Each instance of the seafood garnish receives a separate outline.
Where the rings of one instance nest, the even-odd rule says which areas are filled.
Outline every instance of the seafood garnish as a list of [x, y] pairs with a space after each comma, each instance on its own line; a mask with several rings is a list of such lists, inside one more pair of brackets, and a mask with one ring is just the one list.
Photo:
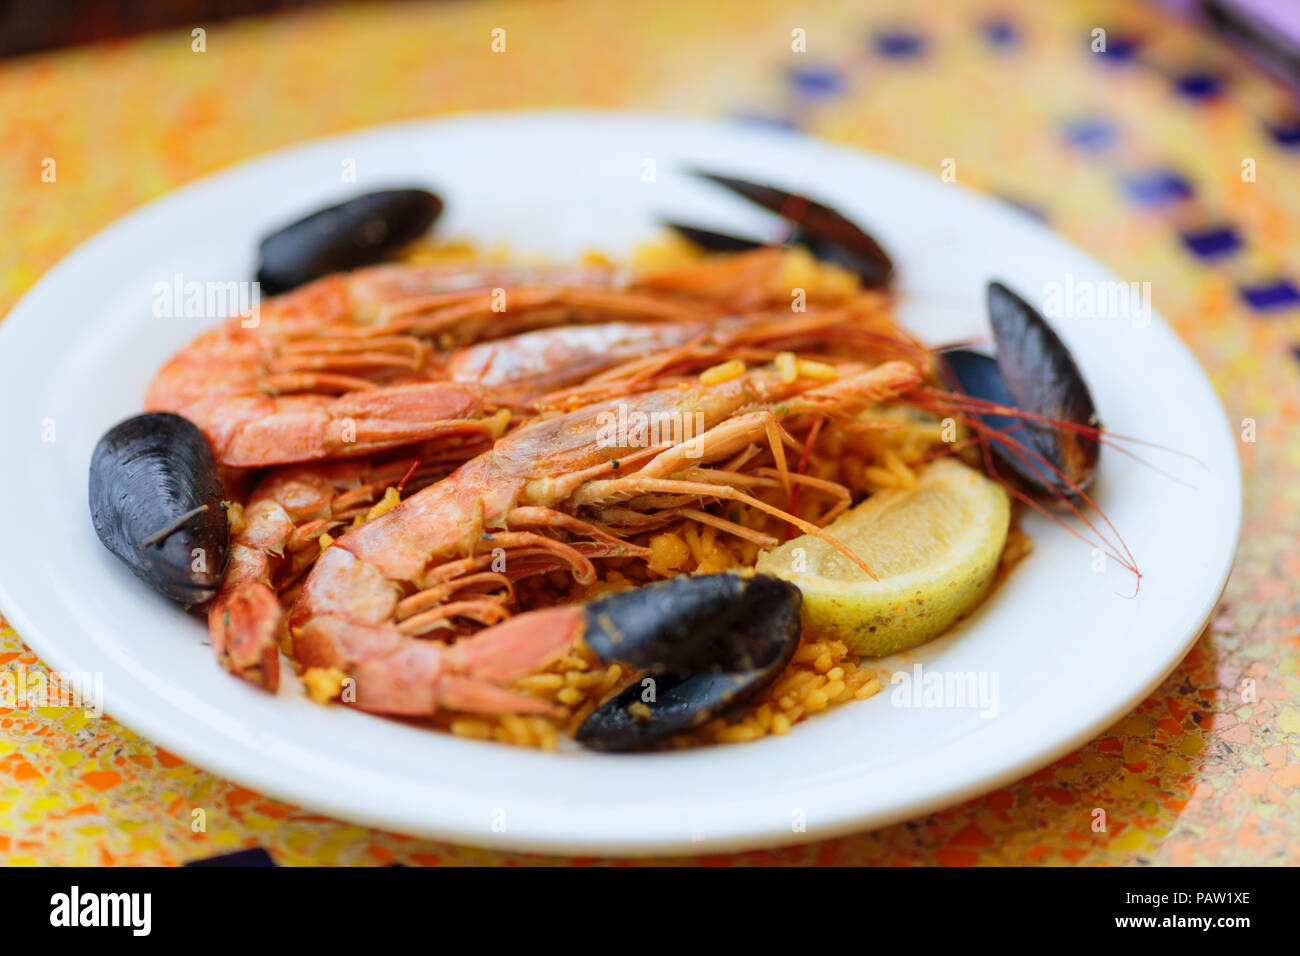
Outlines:
[[696, 246], [711, 252], [738, 252], [751, 251], [762, 247], [767, 244], [761, 240], [737, 236], [669, 220], [663, 220], [663, 225], [685, 238]]
[[[810, 198], [773, 187], [704, 171], [692, 170], [693, 174], [723, 187], [791, 222], [794, 227], [785, 244], [805, 247], [817, 258], [843, 267], [856, 274], [866, 288], [888, 286], [893, 273], [893, 262], [874, 238], [833, 208]], [[760, 247], [764, 242], [668, 221], [668, 226], [695, 244], [713, 252], [733, 252]]]
[[419, 189], [401, 189], [368, 193], [314, 213], [267, 236], [260, 245], [257, 279], [264, 293], [274, 296], [331, 273], [354, 269], [383, 261], [398, 249], [425, 234], [441, 214], [444, 204], [435, 194]]
[[[1100, 426], [1092, 397], [1071, 353], [1045, 320], [1031, 305], [997, 281], [988, 283], [988, 310], [995, 337], [999, 369], [1016, 406], [1055, 422], [1068, 422], [1096, 431]], [[1083, 431], [1049, 425], [1041, 421], [1028, 421], [1025, 426], [1045, 455], [1063, 474], [1076, 493], [1091, 484], [1099, 454], [1099, 441]]]
[[1097, 437], [1100, 425], [1088, 387], [1069, 351], [1041, 315], [1015, 293], [997, 281], [988, 285], [988, 302], [996, 349], [996, 359], [967, 349], [946, 350], [939, 356], [964, 394], [989, 403], [990, 411], [977, 416], [992, 433], [1020, 436], [1020, 444], [991, 436], [988, 443], [999, 461], [1029, 491], [1041, 497], [1076, 499], [1094, 478], [1100, 447]]
[[675, 578], [593, 602], [582, 609], [585, 643], [602, 661], [619, 661], [648, 673], [594, 711], [578, 728], [574, 738], [586, 747], [608, 751], [642, 750], [676, 733], [685, 732], [741, 705], [773, 682], [789, 662], [800, 641], [800, 594], [798, 587], [770, 575], [715, 574]]
[[228, 520], [223, 506], [224, 492], [214, 456], [201, 432], [192, 423], [174, 414], [146, 413], [122, 421], [107, 432], [96, 445], [90, 465], [89, 504], [94, 527], [102, 543], [131, 569], [132, 573], [168, 598], [186, 605], [200, 604], [214, 597], [226, 570], [230, 548]]

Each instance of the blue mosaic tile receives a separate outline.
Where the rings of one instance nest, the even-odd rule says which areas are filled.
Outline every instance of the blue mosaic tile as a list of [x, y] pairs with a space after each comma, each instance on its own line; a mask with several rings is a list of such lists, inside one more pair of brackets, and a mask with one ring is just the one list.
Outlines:
[[790, 70], [788, 76], [789, 82], [799, 93], [814, 97], [826, 97], [841, 94], [847, 88], [847, 80], [843, 72], [833, 67], [810, 66], [812, 67], [797, 67]]
[[1181, 176], [1169, 170], [1156, 169], [1126, 175], [1123, 181], [1125, 189], [1132, 200], [1145, 206], [1159, 206], [1183, 200], [1192, 196], [1192, 189], [1189, 183]]
[[1225, 225], [1197, 231], [1181, 232], [1181, 238], [1185, 246], [1198, 257], [1204, 259], [1211, 259], [1234, 253], [1242, 247], [1242, 242], [1235, 230]]
[[1195, 70], [1182, 74], [1175, 79], [1175, 86], [1178, 93], [1185, 98], [1196, 100], [1206, 100], [1216, 98], [1223, 91], [1223, 81], [1221, 77], [1208, 71]]
[[1300, 118], [1286, 120], [1267, 124], [1270, 136], [1280, 145], [1289, 149], [1300, 148]]
[[183, 865], [187, 867], [275, 867], [276, 865], [267, 850], [259, 847], [227, 853], [188, 862]]
[[[1105, 61], [1112, 64], [1127, 64], [1136, 58], [1141, 48], [1141, 42], [1139, 38], [1108, 30], [1106, 34], [1105, 50], [1093, 53]], [[1092, 52], [1092, 37], [1090, 32], [1087, 39], [1089, 52]]]
[[982, 25], [982, 30], [985, 40], [992, 46], [996, 48], [1009, 48], [1019, 45], [1020, 38], [1019, 33], [1014, 23], [1008, 19], [1000, 18], [987, 21]]
[[1239, 292], [1250, 306], [1258, 311], [1269, 311], [1294, 307], [1300, 305], [1300, 290], [1288, 279], [1279, 279], [1271, 282], [1242, 287]]
[[883, 57], [894, 59], [904, 59], [921, 57], [925, 51], [925, 40], [921, 35], [905, 30], [882, 30], [874, 36], [873, 44], [875, 51]]
[[1099, 152], [1111, 146], [1117, 141], [1119, 134], [1117, 127], [1112, 123], [1103, 119], [1089, 117], [1068, 122], [1064, 129], [1065, 136], [1070, 145], [1085, 152]]

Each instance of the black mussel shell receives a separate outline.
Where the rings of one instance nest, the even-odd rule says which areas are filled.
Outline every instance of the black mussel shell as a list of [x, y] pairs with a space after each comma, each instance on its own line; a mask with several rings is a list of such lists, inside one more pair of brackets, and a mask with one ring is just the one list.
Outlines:
[[170, 413], [148, 413], [129, 418], [110, 429], [96, 445], [90, 465], [89, 504], [94, 527], [102, 543], [147, 584], [183, 605], [199, 604], [213, 598], [223, 579], [230, 553], [229, 522], [222, 504], [224, 493], [215, 457], [202, 432], [188, 420]]
[[854, 272], [866, 287], [885, 287], [891, 281], [894, 269], [891, 258], [873, 237], [832, 207], [799, 194], [729, 176], [694, 170], [694, 174], [725, 188], [795, 224], [795, 229], [786, 244], [804, 246], [817, 258], [840, 266]]
[[269, 235], [260, 243], [258, 279], [264, 294], [276, 295], [333, 272], [350, 270], [383, 261], [402, 246], [420, 237], [432, 226], [443, 210], [443, 202], [435, 194], [419, 189], [399, 189], [369, 193], [317, 212]]
[[[959, 348], [942, 351], [939, 355], [946, 378], [964, 394], [1009, 407], [1016, 407], [1016, 402], [1003, 381], [996, 359], [981, 353]], [[1042, 484], [1042, 479], [1026, 468], [1005, 442], [994, 439], [988, 445], [997, 457], [999, 464], [1010, 469], [1015, 477], [1028, 484], [1037, 492], [1050, 492], [1051, 488]], [[1013, 430], [1012, 434], [1017, 440], [1026, 441], [1028, 433], [1020, 427], [1022, 419], [990, 413], [976, 416], [988, 427], [998, 431]]]
[[[1095, 428], [1100, 425], [1089, 389], [1068, 348], [1035, 309], [999, 281], [988, 285], [988, 310], [996, 344], [997, 364], [1007, 392], [1013, 397], [1015, 407], [1057, 421]], [[1094, 477], [1101, 447], [1096, 438], [1075, 430], [1029, 421], [1025, 430], [1041, 454], [1069, 479], [1069, 485], [1038, 463], [1046, 478], [1037, 478], [1037, 484], [1052, 486], [1073, 497], [1071, 485], [1084, 490]]]
[[[742, 703], [775, 679], [774, 673], [760, 684], [754, 671], [727, 671], [722, 673], [689, 675], [665, 674], [635, 682], [592, 713], [578, 728], [574, 739], [588, 748], [610, 752], [627, 752], [647, 749], [674, 734], [688, 731]], [[647, 717], [635, 716], [638, 703], [650, 709]], [[649, 700], [647, 688], [653, 682], [653, 699]]]
[[665, 221], [664, 225], [705, 251], [729, 253], [751, 251], [762, 247], [766, 244], [759, 240], [732, 235], [672, 221]]
[[804, 246], [817, 259], [840, 267], [856, 274], [865, 288], [885, 288], [891, 283], [894, 268], [892, 261], [872, 237], [853, 226], [856, 234], [838, 239], [824, 237], [816, 231], [817, 224], [806, 218], [792, 235], [787, 244]]
[[584, 746], [605, 751], [642, 750], [676, 733], [689, 730], [741, 704], [774, 681], [792, 657], [799, 643], [801, 594], [793, 584], [765, 574], [745, 578], [731, 574], [683, 576], [595, 601], [586, 607], [586, 644], [601, 660], [621, 662], [649, 673], [593, 712], [579, 727], [574, 737]]

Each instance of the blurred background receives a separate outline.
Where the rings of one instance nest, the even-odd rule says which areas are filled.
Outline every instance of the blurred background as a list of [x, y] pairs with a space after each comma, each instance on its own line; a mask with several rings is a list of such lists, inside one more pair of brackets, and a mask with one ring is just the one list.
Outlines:
[[[272, 15], [281, 11], [331, 4], [339, 0], [65, 0], [50, 4], [29, 3], [18, 0], [0, 0], [0, 56], [12, 56], [65, 46], [250, 15]], [[1196, 21], [1222, 39], [1234, 43], [1259, 63], [1290, 82], [1300, 82], [1300, 11], [1291, 0], [1151, 0], [1171, 12]]]
[[[703, 4], [696, 0], [497, 0], [355, 4], [244, 0], [0, 2], [0, 315], [78, 244], [123, 214], [207, 173], [274, 149], [373, 124], [485, 109], [596, 107], [689, 113], [797, 131], [891, 156], [937, 176], [946, 157], [956, 160], [957, 182], [1010, 203], [1077, 243], [1128, 281], [1150, 281], [1155, 305], [1198, 356], [1243, 436], [1246, 519], [1234, 573], [1209, 629], [1173, 675], [1138, 709], [1085, 747], [1024, 780], [955, 808], [869, 834], [784, 850], [707, 858], [702, 863], [1173, 864], [1300, 863], [1300, 442], [1300, 101], [1300, 4], [1289, 0], [931, 0], [751, 0]], [[0, 863], [173, 863], [242, 850], [277, 863], [571, 862], [419, 841], [318, 817], [204, 773], [106, 719], [88, 724], [70, 713], [0, 713]], [[0, 617], [0, 661], [40, 663]], [[190, 833], [187, 808], [199, 799], [225, 822], [208, 834]], [[1108, 832], [1091, 831], [1089, 807], [1107, 808]], [[491, 51], [495, 29], [507, 31], [506, 52]], [[49, 158], [57, 159], [57, 185], [41, 178]], [[1244, 677], [1255, 681], [1256, 698], [1241, 699]]]
[[228, 18], [322, 5], [327, 0], [62, 0], [52, 3], [34, 3], [27, 0], [0, 0], [0, 56], [11, 56], [193, 24], [217, 22]]

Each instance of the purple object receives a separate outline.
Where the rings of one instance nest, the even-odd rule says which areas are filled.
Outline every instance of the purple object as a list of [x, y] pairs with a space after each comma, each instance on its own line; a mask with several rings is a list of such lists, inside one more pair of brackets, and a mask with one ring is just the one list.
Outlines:
[[1104, 119], [1092, 117], [1085, 117], [1067, 123], [1064, 130], [1066, 138], [1070, 145], [1085, 152], [1094, 153], [1099, 152], [1113, 145], [1118, 138], [1118, 131], [1112, 123]]
[[1288, 149], [1294, 149], [1300, 146], [1300, 118], [1286, 121], [1268, 124], [1269, 133], [1278, 144]]
[[983, 31], [985, 38], [990, 45], [997, 48], [1007, 48], [1017, 46], [1019, 42], [1019, 33], [1015, 25], [1011, 20], [1003, 18], [986, 21], [983, 25]]
[[1222, 92], [1223, 84], [1221, 77], [1208, 71], [1193, 70], [1183, 74], [1175, 79], [1176, 87], [1180, 95], [1186, 98], [1196, 100], [1207, 100], [1215, 98]]
[[847, 83], [843, 72], [833, 67], [793, 67], [789, 72], [788, 77], [791, 84], [800, 93], [817, 98], [833, 96], [842, 93], [846, 87]]
[[[1105, 49], [1094, 54], [1103, 57], [1106, 62], [1114, 64], [1126, 64], [1135, 59], [1142, 45], [1142, 40], [1138, 37], [1116, 32], [1107, 31]], [[1092, 40], [1090, 36], [1088, 39], [1090, 52]]]
[[1169, 170], [1157, 169], [1130, 174], [1124, 177], [1124, 186], [1131, 199], [1140, 204], [1148, 206], [1159, 206], [1173, 203], [1189, 198], [1192, 194], [1192, 187], [1183, 177]]
[[1210, 259], [1221, 257], [1238, 251], [1242, 245], [1240, 238], [1231, 227], [1223, 226], [1200, 231], [1182, 233], [1181, 238], [1186, 247], [1201, 259]]
[[1239, 290], [1244, 299], [1257, 311], [1270, 311], [1288, 308], [1300, 305], [1300, 292], [1290, 280], [1279, 279], [1269, 283], [1243, 287]]
[[904, 59], [921, 57], [924, 53], [925, 41], [923, 37], [913, 32], [900, 29], [882, 31], [877, 33], [874, 39], [874, 47], [877, 53], [885, 57], [893, 59]]

